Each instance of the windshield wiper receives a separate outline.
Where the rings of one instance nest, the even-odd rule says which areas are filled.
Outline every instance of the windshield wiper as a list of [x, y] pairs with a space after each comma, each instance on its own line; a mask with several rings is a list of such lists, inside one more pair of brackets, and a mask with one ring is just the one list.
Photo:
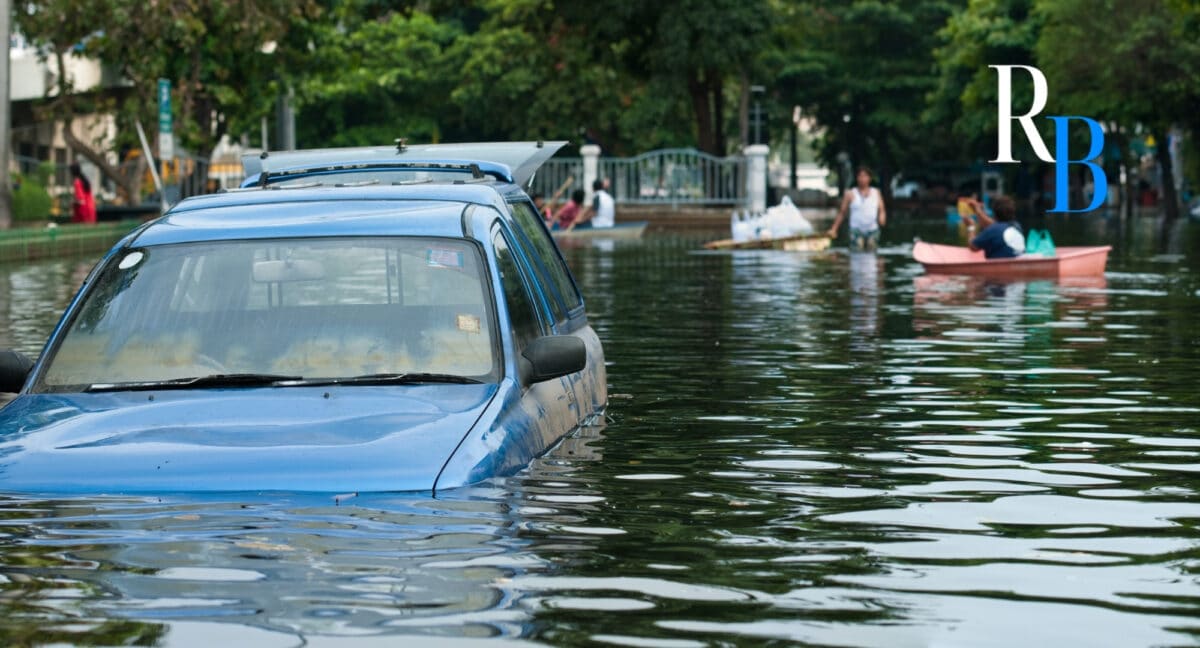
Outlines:
[[91, 392], [128, 391], [138, 391], [164, 389], [184, 389], [191, 388], [239, 386], [267, 386], [285, 382], [295, 383], [302, 380], [302, 376], [258, 373], [235, 373], [231, 374], [216, 374], [158, 381], [107, 383], [94, 383], [84, 391]]
[[382, 385], [434, 383], [467, 384], [481, 384], [482, 381], [470, 377], [452, 374], [414, 372], [410, 373], [387, 373], [371, 374], [342, 378], [316, 379], [305, 380], [300, 384], [307, 385]]

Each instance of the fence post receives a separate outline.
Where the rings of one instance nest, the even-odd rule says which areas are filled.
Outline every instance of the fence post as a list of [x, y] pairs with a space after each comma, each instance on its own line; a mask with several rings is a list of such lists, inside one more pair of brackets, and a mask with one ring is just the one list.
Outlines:
[[598, 163], [601, 150], [599, 146], [594, 144], [586, 144], [580, 148], [583, 165], [583, 184], [582, 188], [586, 193], [585, 204], [591, 200], [593, 183], [598, 177]]
[[769, 146], [764, 144], [755, 144], [745, 147], [744, 152], [746, 160], [746, 196], [749, 209], [753, 212], [758, 212], [766, 209], [767, 166], [767, 160], [769, 152]]

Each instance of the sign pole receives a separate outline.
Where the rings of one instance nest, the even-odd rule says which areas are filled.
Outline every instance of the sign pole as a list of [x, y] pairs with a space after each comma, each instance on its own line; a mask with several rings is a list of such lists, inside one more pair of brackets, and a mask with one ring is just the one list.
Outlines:
[[[160, 191], [166, 192], [169, 165], [173, 165], [175, 160], [173, 129], [173, 121], [171, 105], [171, 80], [163, 78], [159, 78], [157, 92], [158, 100], [158, 129], [159, 161], [161, 165], [161, 174], [164, 186]], [[163, 199], [164, 205], [168, 202], [164, 192]]]
[[11, 8], [10, 0], [0, 0], [0, 43], [2, 51], [0, 55], [0, 228], [10, 228], [12, 215], [12, 183], [9, 172], [11, 112], [10, 95], [10, 30]]

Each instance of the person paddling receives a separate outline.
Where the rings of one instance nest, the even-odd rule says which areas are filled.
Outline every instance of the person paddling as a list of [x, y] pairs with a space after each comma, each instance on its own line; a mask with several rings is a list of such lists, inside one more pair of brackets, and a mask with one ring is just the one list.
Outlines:
[[1025, 237], [1019, 225], [1015, 220], [1015, 205], [1011, 198], [1004, 196], [998, 196], [991, 200], [995, 219], [988, 216], [981, 201], [969, 198], [969, 204], [973, 211], [978, 234], [969, 243], [970, 249], [976, 251], [982, 250], [987, 258], [1009, 258], [1019, 256], [1025, 252]]

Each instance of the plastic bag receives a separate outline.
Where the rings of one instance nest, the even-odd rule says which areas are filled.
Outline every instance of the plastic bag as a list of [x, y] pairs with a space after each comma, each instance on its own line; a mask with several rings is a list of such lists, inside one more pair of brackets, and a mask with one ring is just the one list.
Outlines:
[[1056, 256], [1056, 247], [1050, 234], [1047, 230], [1031, 229], [1027, 237], [1025, 253], [1031, 255], [1039, 255], [1045, 257], [1052, 257]]

